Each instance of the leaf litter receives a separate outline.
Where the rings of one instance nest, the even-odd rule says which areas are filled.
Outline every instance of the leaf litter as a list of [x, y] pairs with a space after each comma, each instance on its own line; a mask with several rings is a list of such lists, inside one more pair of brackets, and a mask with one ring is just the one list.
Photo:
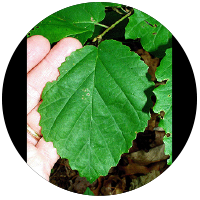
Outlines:
[[[107, 176], [101, 176], [95, 181], [91, 185], [84, 177], [80, 177], [78, 171], [70, 169], [69, 163], [67, 159], [59, 159], [55, 165], [52, 171], [50, 178], [50, 182], [55, 185], [62, 188], [76, 193], [83, 194], [86, 190], [88, 186], [95, 196], [99, 196], [112, 195], [118, 194], [130, 191], [138, 188], [150, 182], [156, 178], [164, 172], [168, 168], [167, 161], [169, 159], [169, 155], [165, 155], [164, 148], [165, 150], [165, 146], [163, 142], [163, 138], [166, 134], [164, 130], [159, 128], [158, 126], [160, 118], [159, 115], [151, 110], [151, 118], [148, 122], [148, 124], [144, 132], [138, 132], [136, 139], [132, 141], [132, 146], [129, 150], [129, 152], [121, 155], [121, 159], [116, 167], [111, 167]], [[161, 61], [157, 58], [152, 57], [149, 53], [142, 49], [139, 49], [135, 52], [142, 57], [141, 58], [149, 67], [148, 71], [151, 76], [151, 80], [156, 83], [155, 73], [156, 69], [160, 62]], [[151, 100], [155, 103], [154, 99]]]

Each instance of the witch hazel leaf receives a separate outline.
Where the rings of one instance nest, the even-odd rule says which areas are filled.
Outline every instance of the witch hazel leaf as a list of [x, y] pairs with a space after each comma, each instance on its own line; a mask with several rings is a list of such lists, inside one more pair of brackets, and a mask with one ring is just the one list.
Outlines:
[[154, 89], [153, 93], [154, 92], [156, 96], [156, 103], [154, 107], [154, 112], [160, 113], [160, 111], [164, 111], [165, 113], [164, 118], [160, 120], [159, 126], [163, 128], [168, 133], [172, 133], [172, 48], [166, 50], [166, 55], [162, 60], [159, 67], [158, 66], [157, 70], [155, 74], [158, 81], [162, 81], [166, 80], [167, 81], [165, 85], [161, 85]]
[[159, 113], [162, 111], [166, 112], [165, 113], [163, 119], [160, 119], [159, 126], [163, 128], [164, 129], [166, 133], [170, 133], [170, 137], [165, 136], [164, 138], [165, 148], [165, 154], [170, 155], [170, 159], [168, 161], [169, 166], [172, 162], [172, 48], [166, 50], [166, 55], [162, 60], [159, 67], [157, 69], [156, 74], [155, 74], [158, 81], [162, 81], [165, 80], [167, 81], [165, 85], [161, 85], [154, 89], [153, 93], [154, 92], [156, 96], [156, 103], [154, 107], [154, 112]]
[[129, 47], [123, 45], [119, 42], [113, 40], [101, 42], [98, 48], [94, 46], [86, 46], [72, 53], [61, 66], [59, 69], [60, 75], [56, 81], [47, 84], [43, 91], [42, 96], [43, 101], [38, 110], [41, 115], [40, 125], [42, 128], [42, 133], [46, 141], [52, 141], [57, 150], [58, 154], [63, 158], [68, 158], [71, 168], [79, 171], [80, 176], [85, 176], [90, 183], [95, 181], [98, 177], [107, 175], [109, 170], [112, 166], [116, 166], [119, 161], [121, 154], [127, 152], [136, 136], [137, 132], [143, 131], [147, 124], [149, 118], [149, 114], [142, 111], [147, 101], [144, 91], [152, 86], [152, 82], [149, 82], [146, 76], [147, 71], [147, 67], [137, 54], [130, 51]]
[[63, 9], [49, 16], [42, 21], [38, 24], [28, 33], [28, 37], [35, 35], [42, 35], [47, 38], [50, 42], [51, 44], [69, 36], [76, 38], [83, 44], [85, 43], [87, 39], [91, 37], [94, 31], [94, 26], [104, 19], [105, 15], [105, 8], [101, 3], [95, 2], [94, 3], [90, 3], [80, 4]]
[[134, 9], [134, 14], [130, 16], [130, 20], [125, 30], [125, 38], [128, 39], [135, 39], [139, 38], [141, 39], [141, 43], [144, 49], [149, 52], [154, 52], [158, 50], [161, 46], [164, 46], [169, 44], [172, 37], [172, 34], [159, 22], [153, 18], [146, 14], [136, 9]]

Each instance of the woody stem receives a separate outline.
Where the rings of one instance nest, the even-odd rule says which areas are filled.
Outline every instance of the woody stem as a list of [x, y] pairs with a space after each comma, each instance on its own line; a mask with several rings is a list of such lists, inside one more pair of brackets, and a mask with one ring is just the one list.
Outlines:
[[104, 35], [109, 31], [112, 29], [118, 24], [126, 18], [130, 16], [132, 13], [131, 11], [129, 12], [117, 21], [109, 27], [102, 33], [96, 37], [94, 38], [92, 42], [95, 42], [97, 40], [101, 40]]

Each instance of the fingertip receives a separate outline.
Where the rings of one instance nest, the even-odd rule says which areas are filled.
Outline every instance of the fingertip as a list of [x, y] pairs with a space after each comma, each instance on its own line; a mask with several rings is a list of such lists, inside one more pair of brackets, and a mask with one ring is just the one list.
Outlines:
[[27, 39], [27, 43], [31, 42], [30, 41], [35, 43], [44, 45], [47, 49], [50, 49], [50, 43], [48, 39], [41, 35], [36, 35], [32, 36], [28, 38]]
[[64, 45], [66, 46], [64, 47], [68, 47], [64, 49], [67, 49], [67, 52], [64, 53], [66, 53], [65, 55], [66, 57], [70, 55], [73, 51], [77, 51], [76, 50], [81, 48], [83, 47], [81, 43], [78, 39], [70, 37], [67, 37], [62, 39], [59, 41], [59, 44]]
[[77, 49], [79, 49], [83, 47], [81, 42], [77, 39], [76, 38], [68, 37], [68, 40], [70, 40], [76, 48]]
[[[55, 68], [58, 72], [57, 68], [64, 62], [66, 57], [70, 56], [70, 54], [78, 49], [82, 48], [82, 46], [81, 42], [77, 39], [71, 37], [67, 37], [62, 39], [61, 39], [51, 50], [46, 58], [45, 59], [49, 62], [47, 63], [51, 63], [52, 67], [53, 68]], [[58, 76], [57, 74], [56, 76]]]
[[50, 43], [47, 38], [44, 37], [40, 35], [34, 35], [27, 39], [27, 72], [31, 70], [34, 67], [47, 55], [50, 50]]
[[62, 39], [59, 41], [64, 41], [68, 43], [68, 44], [72, 44], [71, 45], [76, 47], [77, 48], [82, 48], [83, 47], [81, 43], [78, 39], [71, 37], [67, 37]]

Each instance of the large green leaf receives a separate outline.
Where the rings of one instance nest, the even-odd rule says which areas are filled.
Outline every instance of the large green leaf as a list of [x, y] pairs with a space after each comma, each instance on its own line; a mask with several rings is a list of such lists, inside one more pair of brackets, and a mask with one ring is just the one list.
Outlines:
[[47, 38], [50, 42], [51, 43], [56, 42], [60, 40], [65, 37], [71, 36], [76, 38], [79, 39], [82, 44], [84, 44], [86, 40], [92, 36], [94, 29], [95, 24], [98, 24], [98, 22], [103, 20], [105, 16], [105, 8], [101, 3], [95, 2], [94, 3], [90, 3], [80, 4], [63, 9], [49, 16], [35, 26], [35, 28], [29, 32], [28, 37], [32, 36], [33, 35], [42, 35]]
[[149, 114], [142, 111], [147, 101], [145, 91], [153, 86], [146, 77], [147, 67], [137, 54], [130, 51], [129, 47], [123, 45], [119, 42], [112, 40], [106, 40], [100, 44], [98, 48], [94, 46], [86, 46], [70, 55], [59, 69], [60, 75], [57, 81], [47, 84], [43, 91], [42, 97], [43, 101], [39, 108], [41, 116], [40, 124], [42, 128], [42, 133], [46, 141], [52, 141], [57, 150], [58, 154], [63, 158], [68, 158], [72, 169], [77, 169], [81, 176], [85, 177], [91, 182], [95, 181], [100, 175], [106, 176], [111, 166], [116, 166], [120, 158], [121, 154], [127, 152], [136, 136], [137, 132], [143, 131], [147, 124], [149, 118]]
[[127, 26], [126, 27], [125, 34], [125, 38], [128, 39], [134, 39], [141, 38], [141, 43], [144, 49], [149, 52], [154, 52], [158, 50], [162, 50], [163, 46], [165, 50], [167, 46], [171, 45], [171, 41], [172, 35], [164, 26], [153, 18], [146, 14], [136, 9], [134, 9], [134, 14], [130, 16], [130, 20]]
[[165, 137], [164, 140], [166, 148], [166, 154], [170, 154], [170, 159], [168, 163], [169, 164], [171, 164], [172, 160], [172, 111], [172, 48], [166, 50], [166, 55], [162, 60], [155, 74], [158, 81], [168, 80], [167, 81], [165, 85], [161, 85], [154, 89], [154, 92], [156, 96], [156, 103], [154, 107], [154, 112], [160, 113], [160, 111], [164, 111], [165, 113], [164, 118], [160, 120], [159, 126], [163, 128], [166, 132], [167, 133], [171, 133], [170, 137]]

